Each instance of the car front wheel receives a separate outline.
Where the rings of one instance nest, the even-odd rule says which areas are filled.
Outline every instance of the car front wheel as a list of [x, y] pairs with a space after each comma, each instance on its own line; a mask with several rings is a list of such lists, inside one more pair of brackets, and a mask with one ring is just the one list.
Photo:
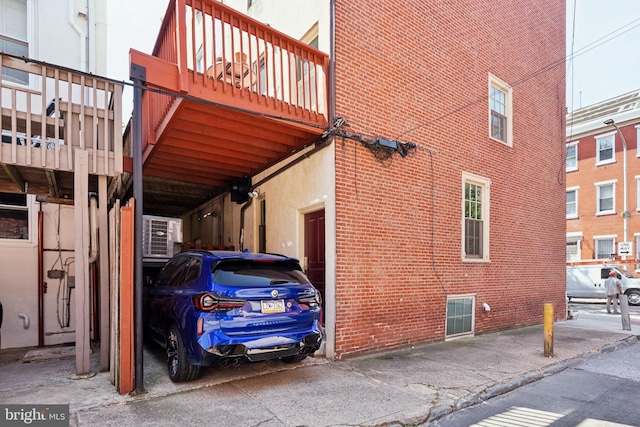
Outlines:
[[185, 350], [180, 332], [176, 325], [172, 325], [167, 332], [166, 354], [167, 356], [168, 372], [170, 379], [174, 382], [191, 381], [199, 376], [200, 366], [192, 365], [187, 362]]
[[632, 305], [640, 305], [640, 291], [634, 290], [629, 290], [631, 291], [627, 291], [628, 304]]

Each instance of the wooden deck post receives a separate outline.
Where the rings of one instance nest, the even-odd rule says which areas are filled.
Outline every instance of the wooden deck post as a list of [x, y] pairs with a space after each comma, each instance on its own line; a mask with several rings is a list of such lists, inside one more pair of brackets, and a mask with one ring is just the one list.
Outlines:
[[76, 343], [76, 375], [84, 375], [90, 373], [90, 321], [89, 258], [88, 250], [89, 244], [88, 181], [88, 152], [84, 150], [75, 150], [74, 199], [75, 241], [75, 301], [76, 323], [75, 333]]
[[121, 278], [120, 301], [120, 323], [119, 327], [120, 333], [120, 378], [118, 390], [120, 394], [125, 394], [133, 391], [134, 367], [134, 249], [134, 200], [131, 199], [129, 206], [121, 208], [121, 228], [122, 232], [121, 243]]
[[108, 242], [109, 236], [107, 210], [108, 197], [107, 190], [107, 177], [103, 175], [98, 177], [98, 196], [99, 206], [98, 210], [99, 252], [99, 288], [100, 310], [100, 372], [108, 371], [110, 362], [109, 357], [110, 352], [109, 349], [110, 339], [109, 335], [110, 325], [110, 292], [109, 269], [109, 253]]

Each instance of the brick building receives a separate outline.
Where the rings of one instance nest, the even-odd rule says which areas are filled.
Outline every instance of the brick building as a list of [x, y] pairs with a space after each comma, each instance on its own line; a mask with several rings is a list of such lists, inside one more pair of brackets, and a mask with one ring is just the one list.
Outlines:
[[[564, 318], [565, 270], [562, 260], [564, 163], [565, 75], [564, 69], [565, 3], [550, 0], [536, 3], [515, 1], [461, 2], [305, 2], [304, 9], [296, 1], [236, 0], [223, 3], [325, 53], [330, 57], [327, 85], [327, 116], [329, 138], [305, 160], [297, 153], [251, 175], [257, 197], [252, 206], [242, 209], [243, 231], [229, 221], [240, 211], [222, 195], [185, 214], [185, 241], [228, 245], [240, 233], [245, 240], [236, 246], [298, 256], [305, 264], [320, 253], [327, 339], [325, 354], [335, 358], [426, 342], [541, 323], [544, 303], [555, 304], [557, 319]], [[321, 215], [319, 232], [309, 237], [309, 214]], [[236, 49], [257, 59], [250, 42]], [[309, 249], [309, 240], [321, 241], [322, 248]], [[208, 212], [225, 212], [208, 221]], [[330, 126], [344, 118], [345, 124], [329, 130]]]
[[[640, 164], [638, 148], [638, 135], [640, 131], [640, 91], [636, 90], [574, 111], [567, 116], [566, 195], [567, 199], [566, 232], [567, 261], [605, 260], [614, 258], [625, 259], [618, 255], [618, 243], [626, 241], [631, 243], [631, 254], [626, 259], [640, 259], [640, 217], [638, 213], [640, 209]], [[626, 154], [626, 196], [625, 191], [625, 150]], [[629, 214], [625, 222], [625, 210]]]
[[[404, 158], [395, 155], [390, 163], [379, 162], [361, 145], [336, 141], [336, 288], [337, 320], [336, 353], [345, 354], [445, 338], [469, 332], [480, 333], [541, 322], [543, 303], [554, 303], [559, 318], [563, 317], [564, 267], [558, 258], [562, 231], [560, 197], [564, 187], [561, 175], [564, 98], [564, 67], [543, 68], [564, 56], [564, 2], [473, 2], [419, 3], [396, 1], [392, 7], [373, 7], [367, 2], [336, 2], [336, 112], [351, 124], [351, 131], [418, 143], [415, 155]], [[469, 212], [469, 189], [481, 189], [482, 216]], [[472, 308], [469, 318], [458, 310], [468, 301]], [[505, 126], [504, 133], [494, 127], [497, 115]], [[479, 234], [470, 229], [481, 222]], [[479, 237], [479, 248], [469, 241]], [[482, 311], [486, 302], [492, 311]]]

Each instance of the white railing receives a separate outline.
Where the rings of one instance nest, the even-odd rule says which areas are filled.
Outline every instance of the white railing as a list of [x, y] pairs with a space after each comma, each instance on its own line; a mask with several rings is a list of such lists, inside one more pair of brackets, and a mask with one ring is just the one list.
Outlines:
[[68, 171], [73, 171], [74, 149], [82, 149], [89, 151], [89, 174], [114, 176], [122, 171], [122, 84], [95, 76], [39, 62], [26, 60], [0, 53], [0, 97], [2, 142], [0, 146], [0, 163]]

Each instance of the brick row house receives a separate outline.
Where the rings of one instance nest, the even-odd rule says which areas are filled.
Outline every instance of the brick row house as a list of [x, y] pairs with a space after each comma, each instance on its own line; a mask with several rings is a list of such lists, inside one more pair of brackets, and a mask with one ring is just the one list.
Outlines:
[[203, 248], [218, 247], [285, 254], [299, 258], [310, 279], [322, 292], [326, 338], [322, 354], [334, 359], [541, 323], [546, 302], [557, 306], [555, 319], [565, 318], [565, 264], [560, 257], [565, 220], [561, 203], [566, 184], [559, 174], [565, 160], [565, 107], [564, 90], [565, 2], [480, 1], [476, 2], [370, 2], [267, 0], [170, 0], [154, 49], [148, 53], [130, 50], [131, 78], [143, 84], [142, 98], [136, 100], [142, 114], [130, 122], [125, 134], [122, 191], [115, 195], [124, 202], [131, 195], [130, 181], [136, 136], [140, 131], [143, 194], [142, 211], [145, 215], [181, 219], [184, 244]]
[[[595, 260], [631, 260], [640, 259], [640, 217], [637, 213], [640, 209], [640, 164], [638, 146], [638, 135], [640, 131], [640, 91], [636, 90], [574, 111], [567, 115], [566, 194], [567, 203], [566, 220], [567, 227], [566, 234], [567, 262], [587, 262]], [[620, 242], [630, 242], [630, 255], [622, 256], [619, 252]], [[640, 265], [631, 265], [630, 270], [637, 270]]]

